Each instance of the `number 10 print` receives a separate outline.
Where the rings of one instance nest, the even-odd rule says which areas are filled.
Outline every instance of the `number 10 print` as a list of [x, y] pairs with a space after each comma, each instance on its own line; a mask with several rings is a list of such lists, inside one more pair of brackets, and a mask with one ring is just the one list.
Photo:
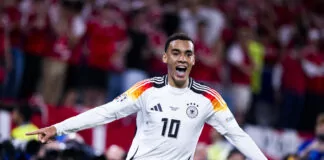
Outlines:
[[[170, 125], [168, 131], [169, 129], [168, 134], [167, 136], [173, 138], [177, 138], [178, 133], [180, 125], [180, 120], [171, 119]], [[165, 136], [165, 135], [167, 128], [169, 119], [165, 118], [162, 118], [162, 122], [164, 123], [163, 125], [162, 134], [160, 135], [164, 136]]]

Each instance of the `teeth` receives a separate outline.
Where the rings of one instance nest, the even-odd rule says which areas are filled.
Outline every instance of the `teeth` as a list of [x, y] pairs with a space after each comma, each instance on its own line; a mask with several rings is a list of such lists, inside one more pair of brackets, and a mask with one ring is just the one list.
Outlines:
[[178, 66], [179, 67], [175, 67], [181, 69], [186, 69], [186, 67]]

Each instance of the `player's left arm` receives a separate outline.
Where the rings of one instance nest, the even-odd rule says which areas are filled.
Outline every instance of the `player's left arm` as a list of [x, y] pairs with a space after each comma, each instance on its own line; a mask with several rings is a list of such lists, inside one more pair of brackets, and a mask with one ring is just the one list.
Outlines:
[[206, 121], [209, 124], [214, 128], [220, 133], [225, 136], [226, 139], [231, 143], [246, 156], [251, 159], [254, 160], [265, 160], [267, 159], [252, 139], [246, 132], [241, 129], [227, 105], [220, 95], [216, 92], [218, 94], [214, 94], [213, 98], [209, 104], [210, 110], [210, 112]]

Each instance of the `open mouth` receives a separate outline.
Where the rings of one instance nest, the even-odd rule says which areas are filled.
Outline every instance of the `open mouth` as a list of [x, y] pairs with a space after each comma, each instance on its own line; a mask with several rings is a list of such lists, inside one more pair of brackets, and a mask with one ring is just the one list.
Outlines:
[[176, 69], [176, 75], [179, 77], [184, 77], [187, 69], [187, 67], [183, 66], [177, 66]]

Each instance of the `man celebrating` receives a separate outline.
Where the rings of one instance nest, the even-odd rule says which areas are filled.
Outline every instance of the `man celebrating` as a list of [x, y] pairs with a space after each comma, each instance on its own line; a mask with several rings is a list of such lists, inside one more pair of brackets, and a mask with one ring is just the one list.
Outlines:
[[218, 132], [222, 134], [243, 153], [252, 160], [265, 160], [266, 158], [253, 141], [239, 126], [221, 96], [214, 90], [193, 80], [189, 75], [192, 67], [195, 63], [194, 47], [193, 42], [189, 37], [183, 34], [175, 34], [167, 39], [162, 60], [167, 64], [168, 70], [168, 74], [162, 77], [156, 77], [139, 82], [113, 101], [85, 112], [81, 114], [49, 127], [32, 132], [26, 134], [33, 135], [37, 134], [41, 142], [46, 142], [51, 138], [56, 135], [66, 134], [108, 123], [137, 112], [137, 131], [131, 147], [128, 153], [127, 160], [148, 160], [152, 159], [175, 160], [188, 160], [193, 159], [196, 146], [205, 122], [214, 127]]

